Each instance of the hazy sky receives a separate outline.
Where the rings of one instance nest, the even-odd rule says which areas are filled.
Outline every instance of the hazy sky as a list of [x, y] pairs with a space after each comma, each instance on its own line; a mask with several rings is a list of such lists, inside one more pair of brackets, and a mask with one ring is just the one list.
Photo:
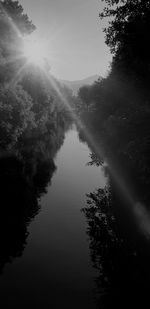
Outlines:
[[102, 8], [102, 0], [19, 0], [25, 11], [36, 26], [40, 37], [44, 38], [50, 42], [48, 48], [51, 61], [51, 72], [58, 78], [72, 80], [80, 79], [95, 74], [103, 75], [106, 74], [111, 58], [108, 47], [104, 44], [104, 35], [102, 31], [104, 24], [99, 18], [99, 13]]

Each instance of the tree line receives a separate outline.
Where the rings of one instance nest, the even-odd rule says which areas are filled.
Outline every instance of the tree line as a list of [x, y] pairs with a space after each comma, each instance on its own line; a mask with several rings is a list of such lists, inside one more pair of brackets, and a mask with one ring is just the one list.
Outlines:
[[70, 112], [65, 102], [70, 102], [74, 100], [71, 92], [68, 88], [61, 85], [53, 76], [49, 79], [50, 74], [48, 65], [43, 68], [47, 71], [45, 75], [39, 68], [32, 64], [26, 65], [26, 60], [22, 53], [23, 47], [23, 38], [30, 35], [36, 28], [35, 26], [29, 18], [24, 12], [23, 8], [19, 3], [19, 1], [5, 0], [0, 1], [0, 149], [10, 149], [15, 146], [18, 141], [19, 140], [30, 135], [52, 134], [57, 127], [58, 122], [64, 123], [70, 119], [71, 121]]
[[104, 9], [100, 14], [100, 18], [109, 18], [109, 25], [104, 29], [106, 42], [109, 47], [113, 56], [110, 70], [107, 77], [101, 78], [91, 86], [85, 86], [80, 89], [78, 95], [80, 104], [78, 108], [82, 120], [90, 129], [97, 140], [103, 144], [106, 156], [111, 152], [118, 156], [123, 158], [131, 163], [140, 172], [140, 177], [144, 177], [146, 182], [149, 178], [150, 174], [150, 163], [149, 159], [150, 145], [150, 132], [149, 127], [150, 111], [150, 107], [149, 103], [150, 99], [149, 83], [150, 79], [150, 60], [149, 56], [150, 52], [149, 48], [150, 10], [150, 1], [140, 0], [105, 0], [105, 5]]
[[[150, 179], [150, 96], [149, 84], [150, 78], [149, 34], [150, 24], [150, 0], [104, 0], [104, 9], [100, 14], [100, 18], [105, 18], [109, 20], [109, 25], [104, 29], [106, 42], [112, 52], [112, 62], [107, 77], [101, 78], [92, 85], [80, 88], [78, 95], [79, 100], [77, 109], [81, 119], [85, 126], [90, 132], [95, 144], [104, 151], [101, 159], [96, 152], [91, 153], [90, 165], [103, 165], [103, 161], [111, 162], [117, 176], [122, 176], [117, 180], [120, 184], [124, 183], [126, 190], [126, 195], [122, 193], [109, 166], [104, 167], [105, 174], [110, 176], [106, 187], [87, 194], [87, 204], [83, 209], [88, 224], [87, 233], [89, 237], [89, 242], [92, 264], [98, 271], [95, 281], [99, 308], [121, 308], [141, 306], [147, 302], [148, 298], [147, 288], [150, 279], [149, 266], [149, 240], [137, 225], [139, 224], [146, 229], [145, 219], [149, 220], [149, 207], [150, 195], [149, 191]], [[136, 206], [131, 204], [128, 199], [128, 193], [132, 193], [133, 200], [140, 201], [141, 205], [137, 203], [137, 212], [141, 217], [138, 224], [133, 208]], [[85, 133], [80, 132], [80, 138], [87, 141]], [[92, 149], [93, 144], [88, 140], [89, 147]]]
[[0, 274], [6, 262], [11, 262], [14, 257], [21, 256], [25, 247], [28, 235], [28, 225], [40, 210], [39, 199], [46, 191], [56, 169], [54, 158], [64, 141], [65, 133], [69, 128], [72, 123], [72, 118], [67, 103], [73, 104], [74, 99], [71, 92], [68, 88], [61, 85], [50, 73], [48, 67], [45, 66], [46, 74], [33, 64], [26, 65], [26, 60], [22, 55], [23, 36], [29, 35], [36, 29], [32, 22], [24, 12], [23, 8], [18, 1], [4, 0], [0, 2], [0, 176], [1, 212], [0, 228], [1, 232], [0, 263]]

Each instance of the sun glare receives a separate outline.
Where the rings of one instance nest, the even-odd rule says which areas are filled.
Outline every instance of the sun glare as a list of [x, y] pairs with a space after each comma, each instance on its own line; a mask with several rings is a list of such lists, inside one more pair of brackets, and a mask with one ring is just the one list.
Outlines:
[[32, 63], [38, 66], [43, 66], [47, 57], [47, 51], [46, 44], [41, 40], [30, 38], [25, 38], [23, 44], [23, 54], [26, 58], [28, 62], [28, 63]]

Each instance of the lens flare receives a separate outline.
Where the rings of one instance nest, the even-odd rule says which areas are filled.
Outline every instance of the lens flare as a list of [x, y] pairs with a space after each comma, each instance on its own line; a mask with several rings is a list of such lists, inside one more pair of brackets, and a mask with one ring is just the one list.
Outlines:
[[34, 64], [38, 66], [43, 66], [47, 57], [47, 50], [46, 45], [43, 41], [38, 39], [33, 39], [32, 37], [30, 38], [24, 38], [23, 41], [23, 56], [27, 59], [28, 63], [30, 63]]
[[[72, 117], [79, 129], [83, 131], [89, 144], [90, 144], [92, 149], [98, 157], [105, 157], [104, 150], [102, 149], [94, 138], [93, 134], [84, 125], [73, 109], [68, 101], [64, 96], [57, 84], [45, 68], [45, 63], [47, 58], [50, 58], [51, 55], [48, 55], [48, 48], [44, 41], [34, 37], [31, 34], [30, 37], [23, 37], [19, 30], [16, 26], [13, 21], [8, 15], [5, 11], [1, 2], [0, 4], [0, 9], [4, 12], [8, 19], [8, 21], [16, 32], [19, 37], [23, 40], [23, 46], [21, 58], [22, 56], [26, 58], [26, 62], [20, 68], [15, 76], [11, 82], [12, 85], [17, 83], [20, 79], [23, 73], [27, 63], [31, 63], [34, 64], [42, 69], [49, 82], [54, 88], [60, 98], [65, 105], [71, 113]], [[104, 163], [109, 166], [109, 169], [119, 189], [123, 196], [128, 202], [134, 216], [141, 231], [146, 237], [150, 238], [150, 213], [147, 209], [145, 205], [140, 202], [141, 201], [136, 202], [137, 198], [135, 197], [135, 193], [131, 192], [131, 188], [127, 185], [122, 176], [117, 170], [114, 164], [113, 160], [107, 159]], [[7, 63], [13, 62], [19, 58], [17, 57], [14, 59], [7, 59]], [[9, 84], [5, 86], [11, 86]]]

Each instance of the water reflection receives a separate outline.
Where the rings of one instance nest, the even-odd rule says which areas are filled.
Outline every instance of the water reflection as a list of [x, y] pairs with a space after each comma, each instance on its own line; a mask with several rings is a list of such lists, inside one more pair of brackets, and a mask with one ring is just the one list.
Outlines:
[[6, 262], [11, 262], [14, 257], [21, 256], [26, 243], [26, 241], [28, 234], [27, 230], [27, 226], [31, 219], [35, 216], [39, 209], [36, 197], [32, 191], [28, 184], [25, 180], [23, 176], [22, 169], [23, 168], [22, 163], [15, 157], [11, 156], [9, 157], [5, 157], [0, 159], [0, 185], [1, 201], [0, 234], [0, 270], [1, 272]]
[[149, 297], [148, 289], [150, 282], [150, 268], [149, 264], [150, 258], [150, 242], [141, 231], [139, 228], [139, 222], [142, 223], [144, 228], [149, 228], [149, 213], [141, 203], [136, 204], [135, 211], [132, 215], [129, 209], [128, 200], [123, 199], [116, 189], [112, 179], [111, 178], [109, 184], [104, 189], [100, 188], [93, 192], [87, 195], [87, 205], [82, 210], [86, 217], [88, 225], [87, 232], [89, 238], [89, 242], [92, 265], [99, 272], [95, 279], [96, 285], [98, 308], [109, 308], [113, 307], [118, 308], [132, 308], [141, 305], [141, 307], [145, 307]]
[[4, 265], [8, 262], [12, 262], [14, 258], [22, 255], [27, 242], [28, 232], [28, 225], [34, 218], [40, 209], [39, 203], [39, 199], [46, 191], [47, 187], [50, 183], [53, 175], [56, 169], [54, 158], [58, 150], [63, 143], [66, 129], [67, 129], [67, 124], [65, 127], [59, 127], [53, 132], [53, 136], [46, 135], [37, 137], [33, 135], [22, 139], [15, 150], [11, 153], [1, 155], [0, 160], [0, 197], [1, 201], [0, 216], [0, 273], [3, 272]]

